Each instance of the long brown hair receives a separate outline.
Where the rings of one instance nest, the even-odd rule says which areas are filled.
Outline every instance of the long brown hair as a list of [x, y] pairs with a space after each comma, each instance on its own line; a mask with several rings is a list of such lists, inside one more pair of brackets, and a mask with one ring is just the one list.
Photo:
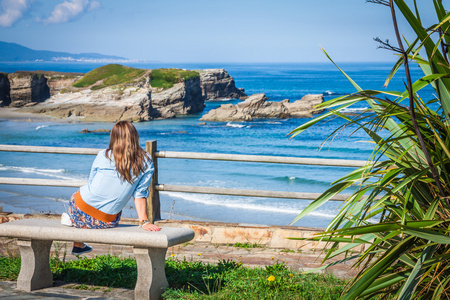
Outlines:
[[149, 158], [148, 154], [139, 146], [139, 134], [133, 125], [128, 121], [118, 121], [111, 130], [109, 147], [106, 151], [106, 156], [111, 160], [111, 152], [114, 158], [116, 169], [122, 180], [132, 183], [140, 173], [145, 171], [147, 167], [147, 162]]

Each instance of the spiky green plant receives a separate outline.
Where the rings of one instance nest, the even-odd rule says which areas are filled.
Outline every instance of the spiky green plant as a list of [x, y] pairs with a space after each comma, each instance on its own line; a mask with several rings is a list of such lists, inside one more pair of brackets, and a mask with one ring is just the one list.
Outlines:
[[[382, 298], [407, 299], [450, 299], [450, 130], [448, 121], [450, 117], [450, 68], [448, 60], [448, 48], [450, 44], [450, 15], [440, 0], [428, 0], [427, 5], [433, 5], [436, 13], [436, 24], [424, 26], [415, 0], [409, 5], [403, 0], [371, 0], [387, 6], [392, 17], [398, 45], [393, 46], [387, 42], [382, 42], [382, 47], [397, 51], [401, 57], [393, 67], [386, 81], [386, 86], [403, 64], [408, 84], [405, 91], [390, 91], [362, 90], [345, 72], [341, 70], [356, 89], [356, 93], [324, 102], [318, 109], [329, 109], [326, 113], [308, 122], [291, 132], [293, 137], [317, 123], [330, 117], [339, 117], [348, 121], [345, 126], [354, 125], [365, 131], [376, 144], [375, 154], [367, 164], [333, 183], [332, 187], [309, 205], [294, 221], [295, 222], [323, 204], [336, 194], [352, 186], [359, 186], [342, 206], [341, 210], [324, 231], [313, 239], [330, 242], [331, 246], [324, 261], [364, 244], [366, 250], [358, 255], [350, 256], [344, 260], [354, 260], [359, 272], [342, 295], [343, 299], [369, 298], [375, 296]], [[396, 12], [400, 12], [417, 36], [409, 43], [401, 37], [397, 24]], [[354, 118], [341, 113], [342, 109], [361, 101], [368, 102], [372, 111]], [[425, 75], [415, 82], [411, 82], [408, 65], [411, 61], [418, 64]], [[435, 89], [436, 99], [422, 99], [418, 92], [429, 84]], [[403, 47], [404, 40], [409, 47]]]

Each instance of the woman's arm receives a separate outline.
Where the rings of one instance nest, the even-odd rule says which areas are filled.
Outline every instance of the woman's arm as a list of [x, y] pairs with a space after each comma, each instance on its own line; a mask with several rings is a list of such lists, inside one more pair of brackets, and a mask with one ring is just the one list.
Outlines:
[[[139, 221], [147, 220], [148, 219], [147, 212], [147, 207], [146, 198], [134, 198], [136, 210], [138, 215]], [[145, 230], [152, 231], [158, 231], [162, 229], [156, 225], [150, 223], [146, 223], [141, 227]]]

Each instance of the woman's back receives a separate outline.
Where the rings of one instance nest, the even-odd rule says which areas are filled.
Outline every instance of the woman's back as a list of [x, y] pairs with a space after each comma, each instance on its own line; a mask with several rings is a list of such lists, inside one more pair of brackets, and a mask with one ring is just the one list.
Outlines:
[[92, 166], [88, 184], [80, 188], [81, 198], [88, 204], [108, 214], [116, 214], [121, 211], [128, 201], [132, 198], [148, 198], [148, 189], [154, 169], [151, 160], [147, 160], [145, 170], [133, 178], [134, 179], [131, 183], [121, 178], [116, 168], [116, 163], [111, 153], [109, 159], [106, 155], [106, 150], [102, 150], [98, 154]]

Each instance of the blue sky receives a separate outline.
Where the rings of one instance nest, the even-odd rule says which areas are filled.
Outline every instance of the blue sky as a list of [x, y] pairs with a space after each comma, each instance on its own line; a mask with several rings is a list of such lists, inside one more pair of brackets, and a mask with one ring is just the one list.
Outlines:
[[[319, 48], [324, 47], [337, 62], [359, 62], [394, 61], [393, 54], [385, 50], [378, 49], [374, 37], [395, 41], [389, 7], [368, 3], [364, 0], [226, 0], [159, 0], [0, 0], [0, 40], [17, 43], [33, 49], [59, 51], [75, 53], [92, 52], [160, 62], [315, 62], [328, 61]], [[433, 24], [432, 13], [432, 1], [418, 1], [422, 5], [426, 2], [428, 7], [420, 7], [426, 24]], [[400, 20], [401, 31], [407, 36], [411, 35], [404, 20]]]

